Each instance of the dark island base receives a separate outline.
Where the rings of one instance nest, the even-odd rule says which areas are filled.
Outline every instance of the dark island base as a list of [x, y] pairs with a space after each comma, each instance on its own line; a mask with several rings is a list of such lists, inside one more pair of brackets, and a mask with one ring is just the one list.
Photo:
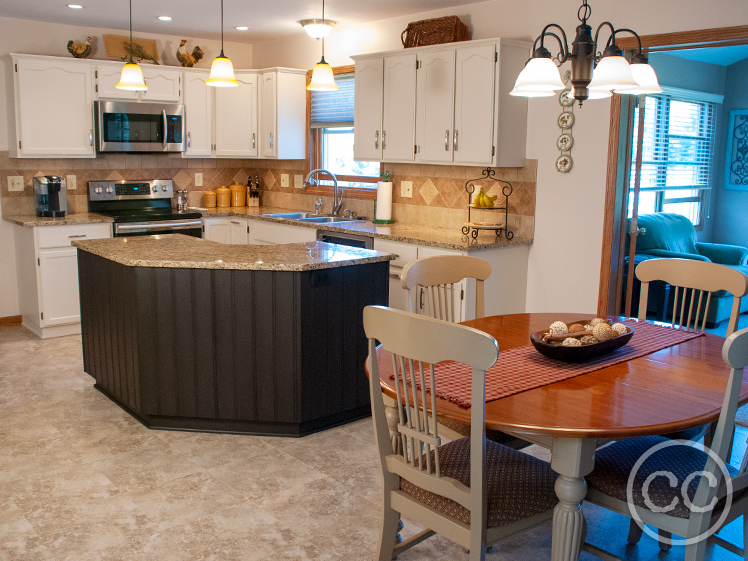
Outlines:
[[388, 297], [388, 261], [313, 271], [258, 271], [148, 268], [124, 266], [79, 249], [79, 273], [84, 370], [95, 378], [97, 388], [149, 428], [269, 435], [301, 436], [370, 415], [368, 383], [364, 370], [368, 344], [363, 330], [362, 311], [367, 304], [386, 304]]

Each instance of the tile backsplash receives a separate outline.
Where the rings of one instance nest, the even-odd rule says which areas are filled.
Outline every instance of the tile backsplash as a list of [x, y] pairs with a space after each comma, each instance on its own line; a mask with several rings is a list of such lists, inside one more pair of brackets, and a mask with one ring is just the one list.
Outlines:
[[[294, 188], [294, 175], [306, 175], [305, 162], [298, 160], [278, 160], [183, 158], [178, 154], [104, 154], [92, 159], [9, 158], [8, 152], [0, 152], [0, 192], [3, 215], [34, 214], [33, 177], [39, 175], [76, 176], [77, 189], [68, 191], [68, 212], [87, 212], [87, 182], [99, 180], [173, 179], [176, 188], [190, 190], [190, 206], [201, 206], [203, 191], [237, 182], [245, 185], [248, 175], [259, 176], [261, 187], [261, 204], [274, 207], [314, 210], [314, 194]], [[466, 181], [482, 176], [483, 167], [448, 166], [382, 163], [381, 169], [390, 171], [390, 179], [393, 183], [393, 218], [400, 222], [458, 228], [467, 220], [468, 195], [465, 189]], [[528, 160], [522, 168], [495, 168], [496, 178], [512, 183], [513, 191], [509, 199], [509, 226], [521, 238], [532, 237], [534, 228], [535, 194], [537, 160]], [[350, 208], [360, 215], [372, 217], [374, 212], [373, 199], [344, 198], [344, 208]], [[502, 184], [489, 180], [483, 180], [477, 183], [489, 194], [501, 195]], [[23, 191], [8, 191], [9, 176], [22, 176], [24, 187]], [[401, 197], [400, 181], [411, 181], [412, 198]], [[281, 174], [289, 174], [289, 187], [281, 187]], [[195, 186], [195, 173], [202, 173], [203, 186]], [[329, 196], [324, 198], [323, 210], [331, 207]]]

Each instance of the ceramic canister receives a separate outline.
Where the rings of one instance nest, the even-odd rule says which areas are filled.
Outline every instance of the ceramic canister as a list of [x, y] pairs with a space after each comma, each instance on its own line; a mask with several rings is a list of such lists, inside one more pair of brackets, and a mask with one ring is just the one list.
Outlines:
[[217, 203], [217, 196], [215, 191], [211, 190], [204, 192], [203, 196], [204, 206], [207, 208], [215, 208]]
[[246, 192], [247, 191], [246, 186], [238, 184], [234, 184], [230, 186], [231, 194], [231, 206], [237, 207], [241, 207], [245, 206]]
[[217, 203], [217, 207], [227, 207], [231, 206], [231, 190], [223, 186], [216, 189]]

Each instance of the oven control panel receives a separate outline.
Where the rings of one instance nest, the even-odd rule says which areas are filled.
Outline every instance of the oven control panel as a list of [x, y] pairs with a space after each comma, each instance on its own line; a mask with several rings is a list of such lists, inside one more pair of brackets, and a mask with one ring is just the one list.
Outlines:
[[88, 183], [88, 192], [90, 201], [108, 201], [142, 199], [173, 199], [173, 180], [121, 180], [119, 181], [92, 181]]

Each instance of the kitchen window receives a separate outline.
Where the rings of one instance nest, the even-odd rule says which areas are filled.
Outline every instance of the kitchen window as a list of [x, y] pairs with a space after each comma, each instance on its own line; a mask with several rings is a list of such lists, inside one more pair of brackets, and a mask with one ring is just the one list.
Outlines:
[[[310, 91], [309, 112], [310, 144], [310, 170], [320, 168], [328, 170], [336, 175], [339, 186], [350, 188], [373, 190], [379, 178], [380, 166], [379, 162], [356, 162], [353, 158], [353, 145], [354, 89], [355, 85], [353, 67], [348, 66], [333, 69], [339, 90], [331, 92]], [[332, 185], [332, 181], [327, 181], [320, 175], [321, 185]]]
[[[663, 212], [675, 213], [687, 216], [696, 227], [703, 223], [703, 210], [707, 192], [711, 187], [711, 172], [714, 143], [716, 103], [693, 98], [689, 95], [666, 94], [646, 95], [639, 202], [637, 211], [639, 215]], [[633, 143], [629, 197], [629, 218], [633, 210], [633, 193], [636, 164], [636, 141], [638, 133], [638, 106], [634, 113]]]

